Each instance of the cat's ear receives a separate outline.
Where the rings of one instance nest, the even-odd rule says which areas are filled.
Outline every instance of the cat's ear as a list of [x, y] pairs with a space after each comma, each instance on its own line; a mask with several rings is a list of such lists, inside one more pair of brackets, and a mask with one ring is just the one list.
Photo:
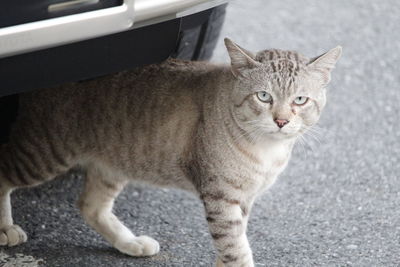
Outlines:
[[313, 71], [320, 74], [323, 82], [325, 84], [329, 83], [331, 76], [330, 74], [336, 63], [340, 57], [342, 53], [342, 46], [338, 46], [321, 55], [315, 58], [311, 59], [308, 65], [309, 70]]
[[227, 38], [224, 39], [224, 40], [226, 48], [227, 48], [231, 61], [232, 72], [235, 77], [242, 75], [244, 70], [254, 68], [260, 65], [260, 63], [255, 60], [255, 55], [249, 51], [245, 49], [234, 43], [234, 42]]

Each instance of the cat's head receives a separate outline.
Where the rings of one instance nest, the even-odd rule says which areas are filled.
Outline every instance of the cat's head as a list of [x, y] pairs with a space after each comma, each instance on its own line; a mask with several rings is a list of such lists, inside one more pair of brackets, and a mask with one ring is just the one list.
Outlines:
[[234, 87], [231, 96], [233, 102], [232, 111], [235, 118], [241, 127], [251, 132], [274, 138], [281, 139], [297, 137], [317, 122], [326, 102], [325, 89], [330, 80], [330, 74], [341, 54], [341, 47], [337, 47], [313, 59], [309, 59], [293, 51], [273, 50], [264, 50], [255, 54], [242, 48], [226, 38], [225, 42], [231, 61], [231, 68], [234, 78]]

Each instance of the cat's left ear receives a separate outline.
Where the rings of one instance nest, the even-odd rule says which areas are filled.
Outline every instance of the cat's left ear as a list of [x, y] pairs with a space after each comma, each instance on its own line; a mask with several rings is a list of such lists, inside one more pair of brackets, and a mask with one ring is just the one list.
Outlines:
[[322, 80], [324, 84], [328, 84], [331, 78], [331, 72], [342, 53], [342, 46], [338, 46], [321, 55], [311, 60], [310, 61], [307, 65], [308, 65], [309, 70], [313, 71], [321, 75]]
[[245, 49], [234, 43], [234, 42], [227, 38], [224, 39], [224, 40], [226, 48], [227, 48], [231, 61], [232, 72], [235, 77], [242, 76], [244, 71], [247, 69], [255, 68], [261, 64], [255, 60], [255, 55], [249, 51]]

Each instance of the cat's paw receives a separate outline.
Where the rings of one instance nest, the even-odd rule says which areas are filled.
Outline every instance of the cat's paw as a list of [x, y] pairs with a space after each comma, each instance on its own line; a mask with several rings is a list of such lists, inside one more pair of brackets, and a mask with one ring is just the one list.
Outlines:
[[11, 226], [7, 226], [0, 229], [0, 246], [6, 246], [4, 245], [11, 246], [9, 247], [18, 245], [27, 241], [27, 236], [20, 226], [16, 225], [9, 225]]
[[140, 237], [135, 237], [129, 240], [117, 241], [114, 245], [115, 249], [116, 248], [123, 253], [133, 256], [149, 256], [154, 255], [158, 253], [160, 249], [159, 243], [157, 241], [150, 237], [146, 236], [138, 236]]

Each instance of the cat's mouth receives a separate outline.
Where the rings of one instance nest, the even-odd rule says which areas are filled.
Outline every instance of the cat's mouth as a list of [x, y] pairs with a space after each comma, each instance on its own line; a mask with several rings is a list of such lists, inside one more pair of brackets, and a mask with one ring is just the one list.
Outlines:
[[[261, 127], [261, 131], [256, 131], [255, 137], [256, 139], [263, 138], [263, 137], [269, 139], [278, 139], [280, 140], [285, 139], [289, 139], [294, 138], [300, 135], [301, 134], [296, 127], [290, 126], [292, 127], [281, 127], [283, 128], [276, 127], [269, 125], [264, 125], [259, 128], [260, 129]], [[252, 136], [255, 133], [250, 130], [249, 131]]]
[[297, 137], [299, 133], [296, 131], [287, 131], [289, 130], [282, 128], [280, 128], [276, 130], [269, 133], [269, 135], [271, 135], [279, 139], [292, 138]]

